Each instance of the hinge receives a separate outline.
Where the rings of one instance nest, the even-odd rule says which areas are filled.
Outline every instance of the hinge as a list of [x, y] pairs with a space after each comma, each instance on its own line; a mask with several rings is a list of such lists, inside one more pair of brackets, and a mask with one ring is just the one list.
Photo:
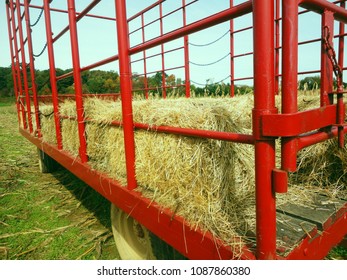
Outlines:
[[276, 169], [276, 168], [272, 170], [272, 178], [273, 190], [277, 193], [286, 193], [288, 190], [288, 173], [285, 171], [280, 169]]

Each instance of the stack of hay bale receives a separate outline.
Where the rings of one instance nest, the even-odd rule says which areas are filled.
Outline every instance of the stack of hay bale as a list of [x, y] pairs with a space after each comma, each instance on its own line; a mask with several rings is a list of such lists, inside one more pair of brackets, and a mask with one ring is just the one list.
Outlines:
[[[136, 156], [136, 177], [139, 188], [143, 195], [162, 206], [169, 208], [177, 215], [181, 216], [190, 223], [192, 229], [198, 228], [209, 231], [215, 236], [231, 246], [237, 252], [255, 229], [254, 149], [252, 145], [242, 144], [216, 140], [196, 138], [141, 130], [135, 130]], [[183, 98], [162, 100], [158, 99], [142, 100], [134, 100], [133, 105], [134, 122], [143, 123], [155, 126], [161, 125], [188, 128], [251, 134], [253, 99], [252, 95], [244, 95], [233, 98]], [[86, 134], [89, 160], [92, 167], [108, 174], [126, 186], [125, 160], [123, 132], [121, 128], [108, 125], [113, 121], [122, 121], [121, 103], [93, 98], [89, 98], [84, 101], [85, 117], [94, 121], [86, 123]], [[339, 183], [346, 183], [346, 157], [333, 151], [331, 141], [303, 150], [298, 159], [300, 170], [291, 176], [291, 187], [289, 192], [279, 198], [278, 202], [282, 203], [290, 201], [306, 203], [313, 200], [312, 186], [315, 186], [315, 191], [326, 190], [326, 186], [335, 185], [332, 193], [339, 189]], [[311, 174], [320, 172], [324, 165], [321, 161], [327, 160], [327, 153], [344, 161], [344, 169], [335, 183], [325, 182], [319, 186], [311, 181]], [[77, 120], [62, 119], [63, 148], [74, 155], [78, 156], [78, 147]], [[53, 116], [48, 114], [53, 110], [51, 106], [45, 105], [40, 107], [42, 114], [42, 128], [43, 140], [55, 144], [55, 134]], [[62, 116], [76, 117], [74, 101], [65, 101], [59, 109]], [[310, 97], [312, 102], [308, 102], [305, 98], [301, 110], [317, 103], [316, 98]], [[240, 244], [240, 236], [245, 238]], [[311, 156], [314, 152], [318, 156]], [[307, 149], [320, 149], [314, 151]]]

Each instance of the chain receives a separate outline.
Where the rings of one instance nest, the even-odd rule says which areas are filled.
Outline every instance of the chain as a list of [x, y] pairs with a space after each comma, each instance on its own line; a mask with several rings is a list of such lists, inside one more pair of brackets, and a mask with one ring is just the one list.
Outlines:
[[336, 53], [333, 47], [330, 43], [330, 30], [328, 26], [324, 26], [323, 31], [323, 41], [326, 46], [326, 52], [330, 61], [331, 61], [333, 68], [333, 70], [337, 80], [337, 85], [338, 91], [342, 91], [343, 87], [342, 84], [342, 70], [340, 66], [337, 61], [336, 54]]
[[37, 25], [41, 18], [43, 13], [44, 9], [42, 9], [36, 21], [32, 24], [30, 24], [30, 27], [33, 27]]
[[191, 43], [189, 42], [190, 45], [197, 47], [203, 47], [211, 45], [217, 42], [223, 38], [229, 33], [230, 33], [230, 29], [220, 37], [213, 41], [208, 43], [202, 44], [197, 44]]
[[219, 84], [223, 82], [227, 79], [231, 77], [231, 75], [228, 75], [228, 76], [221, 80], [220, 81], [209, 84], [206, 82], [205, 84], [196, 82], [192, 80], [190, 80], [190, 82], [199, 86], [215, 85]]
[[230, 54], [231, 53], [227, 53], [226, 55], [219, 59], [210, 63], [205, 64], [201, 64], [190, 61], [188, 62], [191, 64], [197, 66], [210, 66], [219, 62], [223, 60], [229, 56]]
[[33, 54], [34, 57], [39, 57], [43, 54], [47, 47], [47, 43], [46, 43], [41, 52], [38, 54], [37, 55]]

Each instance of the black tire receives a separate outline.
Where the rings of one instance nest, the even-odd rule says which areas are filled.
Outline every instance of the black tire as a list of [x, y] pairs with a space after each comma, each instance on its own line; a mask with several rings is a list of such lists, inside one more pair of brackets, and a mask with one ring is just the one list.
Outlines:
[[122, 260], [153, 260], [186, 259], [181, 255], [169, 245], [149, 231], [126, 213], [115, 206], [111, 203], [111, 221], [112, 229], [117, 249]]
[[39, 166], [41, 173], [51, 173], [55, 171], [60, 167], [58, 163], [53, 159], [45, 153], [40, 149], [38, 147], [37, 151], [38, 149]]
[[157, 260], [187, 260], [187, 258], [185, 257], [176, 250], [171, 246], [152, 233], [150, 233], [150, 237], [152, 248], [153, 255], [155, 256]]

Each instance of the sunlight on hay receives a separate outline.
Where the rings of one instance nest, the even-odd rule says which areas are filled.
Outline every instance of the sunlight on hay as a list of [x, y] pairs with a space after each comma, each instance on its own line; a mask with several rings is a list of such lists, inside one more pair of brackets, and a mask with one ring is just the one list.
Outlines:
[[[65, 149], [71, 152], [73, 156], [77, 156], [78, 154], [79, 146], [78, 129], [78, 125], [76, 121], [75, 120], [63, 119], [61, 123], [62, 143], [64, 148]], [[75, 117], [76, 119], [76, 106], [74, 101], [70, 101], [68, 100], [64, 102], [64, 106], [61, 106], [60, 110], [60, 114], [63, 116]]]
[[[249, 162], [253, 153], [253, 147], [249, 145], [243, 145], [213, 140], [203, 139], [137, 130], [135, 134], [136, 152], [136, 171], [139, 187], [145, 196], [165, 207], [169, 208], [189, 221], [194, 228], [200, 227], [213, 233], [217, 236], [226, 240], [233, 236], [237, 236], [238, 229], [251, 230], [245, 219], [247, 215], [240, 205], [253, 200], [252, 192], [243, 189], [252, 189], [253, 172], [249, 172]], [[134, 102], [134, 121], [154, 125], [166, 125], [180, 127], [235, 132], [250, 133], [251, 115], [244, 113], [252, 110], [244, 110], [245, 106], [239, 107], [240, 110], [228, 110], [238, 104], [252, 105], [252, 98], [246, 96], [237, 100], [225, 99], [219, 100], [207, 98], [202, 99], [146, 100], [138, 100]], [[122, 130], [114, 127], [103, 133], [97, 133], [108, 140], [106, 149], [99, 147], [103, 151], [90, 154], [91, 159], [94, 163], [93, 155], [99, 158], [102, 153], [104, 158], [110, 158], [106, 165], [102, 159], [104, 167], [96, 164], [98, 168], [102, 168], [110, 174], [116, 174], [125, 181], [125, 160], [119, 156], [124, 155], [123, 144]], [[90, 99], [85, 104], [87, 117], [103, 123], [121, 119], [121, 110], [120, 103], [107, 102], [97, 99]], [[97, 125], [87, 124], [87, 136], [89, 140], [94, 139], [91, 129], [95, 129]], [[234, 120], [248, 122], [243, 129]], [[91, 149], [96, 148], [92, 143]]]
[[[221, 239], [237, 251], [244, 244], [236, 237], [249, 235], [255, 232], [254, 150], [252, 145], [239, 144], [230, 142], [181, 136], [140, 130], [135, 130], [136, 158], [136, 177], [140, 190], [146, 197], [162, 206], [167, 207], [190, 223], [191, 227], [209, 231], [217, 238]], [[133, 104], [134, 122], [157, 126], [161, 125], [188, 128], [251, 134], [253, 98], [250, 94], [231, 98], [191, 98], [135, 100]], [[332, 196], [347, 197], [345, 188], [347, 163], [342, 151], [336, 149], [336, 141], [328, 141], [302, 150], [298, 156], [298, 171], [290, 175], [290, 192], [276, 196], [278, 205], [289, 202], [305, 205], [313, 204], [317, 193]], [[108, 174], [126, 186], [126, 178], [123, 129], [108, 125], [113, 121], [122, 121], [121, 103], [93, 98], [84, 101], [86, 118], [94, 120], [86, 122], [87, 152], [92, 167]], [[63, 147], [77, 157], [79, 145], [76, 120], [62, 119]], [[41, 106], [40, 110], [44, 113], [41, 120], [44, 141], [55, 143], [53, 115], [46, 117], [52, 110], [52, 106]], [[319, 106], [319, 97], [301, 94], [298, 98], [299, 110], [305, 110]], [[67, 100], [60, 108], [61, 115], [76, 117], [75, 103]], [[339, 173], [334, 179], [331, 173], [339, 167]], [[280, 154], [280, 141], [277, 141], [277, 154]], [[280, 107], [280, 97], [276, 97], [277, 106]], [[281, 160], [277, 157], [277, 167]]]
[[55, 125], [53, 111], [53, 106], [49, 105], [42, 104], [40, 107], [41, 119], [41, 131], [43, 139], [43, 141], [53, 144], [57, 144], [55, 130]]

